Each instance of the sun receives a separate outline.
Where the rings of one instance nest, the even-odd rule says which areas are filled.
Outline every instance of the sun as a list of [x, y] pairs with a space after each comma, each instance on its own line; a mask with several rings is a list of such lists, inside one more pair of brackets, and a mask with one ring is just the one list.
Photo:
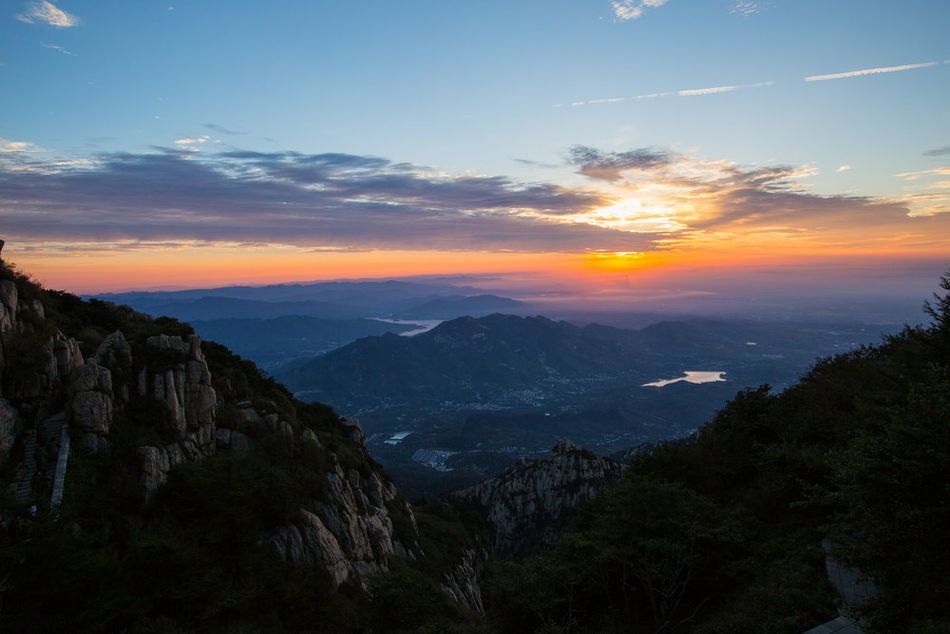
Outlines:
[[628, 198], [618, 201], [612, 201], [609, 205], [587, 212], [572, 215], [569, 220], [575, 223], [583, 223], [633, 233], [673, 233], [685, 230], [688, 226], [677, 220], [677, 213], [671, 207], [638, 198]]

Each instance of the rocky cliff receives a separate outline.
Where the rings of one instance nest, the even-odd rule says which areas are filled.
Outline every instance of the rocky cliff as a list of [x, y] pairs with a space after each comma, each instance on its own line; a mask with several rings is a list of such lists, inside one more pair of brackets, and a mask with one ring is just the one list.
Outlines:
[[620, 479], [623, 468], [619, 463], [584, 450], [563, 439], [557, 443], [550, 458], [534, 461], [523, 460], [514, 464], [499, 475], [472, 486], [451, 492], [447, 495], [452, 501], [478, 508], [484, 513], [494, 533], [494, 548], [500, 555], [512, 557], [526, 554], [540, 547], [551, 545], [560, 533], [571, 510], [596, 494], [598, 490]]
[[358, 422], [340, 419], [328, 409], [295, 402], [283, 388], [219, 346], [202, 342], [187, 325], [165, 318], [159, 319], [101, 302], [87, 303], [67, 294], [43, 290], [14, 270], [2, 265], [0, 287], [0, 466], [18, 503], [48, 505], [49, 497], [58, 446], [44, 447], [41, 430], [46, 420], [64, 418], [72, 442], [72, 464], [87, 478], [92, 468], [102, 470], [92, 484], [67, 471], [64, 503], [81, 515], [85, 487], [128, 486], [114, 483], [126, 467], [138, 486], [139, 512], [146, 512], [178, 466], [226, 462], [231, 470], [251, 468], [282, 478], [299, 478], [277, 493], [284, 497], [278, 519], [260, 527], [259, 543], [287, 562], [318, 568], [327, 574], [334, 587], [349, 583], [365, 587], [372, 575], [387, 570], [391, 554], [411, 559], [422, 556], [412, 508], [366, 451]]

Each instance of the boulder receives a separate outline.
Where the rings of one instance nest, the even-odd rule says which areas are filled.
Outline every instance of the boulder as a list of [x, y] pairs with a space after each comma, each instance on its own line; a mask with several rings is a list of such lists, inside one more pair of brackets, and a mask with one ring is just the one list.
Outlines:
[[117, 330], [106, 336], [98, 348], [95, 357], [95, 361], [100, 365], [108, 368], [114, 372], [130, 370], [133, 360], [131, 347], [121, 331]]
[[90, 391], [76, 393], [70, 404], [71, 423], [81, 429], [90, 432], [103, 436], [108, 435], [113, 421], [113, 401], [109, 396], [100, 392]]

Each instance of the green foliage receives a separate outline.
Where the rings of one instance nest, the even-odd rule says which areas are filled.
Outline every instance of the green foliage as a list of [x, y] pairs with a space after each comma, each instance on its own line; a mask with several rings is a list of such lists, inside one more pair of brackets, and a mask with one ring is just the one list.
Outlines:
[[460, 620], [460, 614], [456, 606], [452, 605], [447, 597], [433, 580], [398, 560], [394, 560], [391, 570], [387, 573], [377, 576], [373, 581], [370, 590], [372, 614], [371, 626], [374, 631], [383, 632], [441, 632], [450, 631], [454, 623]]
[[[420, 565], [424, 571], [433, 576], [437, 576], [458, 564], [466, 550], [484, 548], [488, 531], [486, 523], [477, 512], [461, 506], [448, 504], [435, 500], [424, 500], [413, 504], [413, 510], [421, 541], [420, 544], [425, 556]], [[403, 517], [398, 504], [396, 509], [390, 508], [391, 516], [395, 510], [394, 527], [396, 535], [405, 532], [411, 535], [407, 517]], [[397, 524], [398, 518], [407, 523], [401, 528]]]
[[950, 552], [946, 547], [946, 538], [950, 533], [950, 395], [950, 375], [946, 368], [934, 364], [912, 383], [906, 402], [892, 407], [882, 418], [868, 425], [841, 456], [836, 466], [837, 498], [841, 508], [837, 523], [838, 556], [878, 582], [882, 595], [863, 611], [876, 628], [892, 631], [906, 624], [933, 618], [950, 624], [950, 611], [946, 599], [950, 594], [950, 584], [946, 572], [950, 566]]
[[[528, 631], [538, 628], [589, 628], [622, 631], [671, 631], [691, 626], [706, 605], [724, 588], [739, 583], [736, 572], [728, 564], [742, 557], [743, 526], [711, 500], [679, 484], [656, 480], [628, 472], [620, 483], [595, 498], [580, 513], [571, 532], [564, 537], [550, 554], [513, 568], [513, 564], [497, 567], [487, 583], [489, 602], [498, 628], [507, 631]], [[520, 597], [512, 603], [511, 595]]]

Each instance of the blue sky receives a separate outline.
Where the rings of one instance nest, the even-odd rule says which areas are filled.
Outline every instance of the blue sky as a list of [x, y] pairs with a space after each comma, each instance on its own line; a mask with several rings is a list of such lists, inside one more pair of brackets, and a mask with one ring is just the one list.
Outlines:
[[[572, 0], [501, 2], [236, 2], [232, 1], [130, 2], [64, 0], [57, 2], [6, 2], [0, 12], [0, 219], [13, 248], [30, 247], [31, 257], [52, 256], [88, 215], [90, 227], [115, 221], [95, 218], [96, 192], [106, 192], [102, 206], [147, 216], [140, 202], [117, 204], [118, 177], [123, 160], [150, 172], [173, 169], [158, 180], [168, 184], [183, 161], [219, 175], [250, 177], [263, 165], [238, 152], [267, 154], [268, 167], [329, 154], [382, 159], [371, 189], [376, 203], [390, 194], [379, 182], [402, 169], [432, 186], [412, 213], [446, 207], [438, 197], [452, 179], [481, 178], [501, 189], [471, 202], [449, 196], [462, 224], [442, 223], [462, 235], [432, 241], [437, 249], [458, 249], [474, 219], [487, 217], [483, 197], [500, 195], [509, 210], [504, 226], [484, 233], [477, 248], [492, 250], [491, 236], [505, 234], [496, 251], [563, 252], [570, 237], [561, 216], [522, 200], [525, 188], [547, 188], [598, 202], [625, 200], [660, 176], [668, 196], [675, 176], [716, 173], [693, 192], [707, 193], [713, 180], [734, 189], [737, 172], [768, 194], [781, 190], [809, 209], [832, 202], [902, 206], [903, 215], [934, 218], [907, 230], [918, 237], [894, 250], [922, 244], [920, 237], [947, 238], [950, 182], [950, 3], [940, 0], [770, 0]], [[584, 224], [597, 204], [580, 204], [570, 229], [581, 231], [577, 252], [648, 252], [688, 233], [693, 241], [710, 212], [669, 211], [662, 231], [637, 229], [628, 249], [619, 248], [616, 223]], [[632, 178], [598, 179], [571, 158], [577, 146], [595, 149], [601, 158], [647, 149], [671, 157], [662, 176], [634, 164]], [[420, 240], [380, 240], [395, 230], [389, 224], [357, 240], [316, 230], [307, 243], [304, 225], [294, 226], [295, 241], [270, 235], [267, 243], [318, 248], [420, 249]], [[171, 221], [167, 200], [153, 217], [123, 231], [91, 230], [85, 242], [186, 240], [182, 233], [155, 228]], [[173, 200], [176, 211], [206, 224], [216, 199]], [[215, 237], [196, 229], [193, 238], [215, 242], [247, 241], [249, 230]], [[762, 183], [749, 174], [764, 168], [787, 168], [780, 179]], [[545, 223], [512, 230], [512, 212], [520, 221], [545, 215]], [[902, 231], [891, 217], [874, 226], [882, 236]], [[821, 231], [822, 223], [782, 225], [789, 231]], [[65, 209], [71, 185], [86, 207]], [[391, 195], [408, 206], [406, 183], [399, 181]], [[858, 244], [854, 231], [821, 242]], [[67, 192], [52, 202], [35, 193], [45, 188]], [[940, 249], [932, 240], [918, 251], [932, 258]], [[546, 234], [550, 239], [511, 240], [511, 235]], [[857, 221], [852, 208], [834, 226]], [[332, 182], [352, 177], [353, 171], [336, 171]], [[590, 235], [604, 228], [602, 244]], [[656, 196], [640, 205], [657, 208]], [[215, 222], [229, 222], [223, 208]]]

